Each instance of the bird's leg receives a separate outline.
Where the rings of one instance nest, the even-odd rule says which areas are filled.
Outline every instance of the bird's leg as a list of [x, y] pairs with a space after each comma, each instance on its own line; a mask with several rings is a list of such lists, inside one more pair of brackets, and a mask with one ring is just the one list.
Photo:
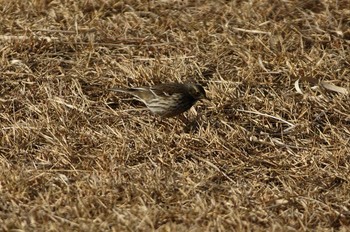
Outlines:
[[158, 117], [157, 116], [153, 117], [153, 122], [154, 124], [158, 124], [162, 122], [162, 117]]
[[180, 120], [181, 121], [186, 125], [191, 122], [187, 119], [189, 118], [186, 118], [183, 114], [179, 114], [181, 115], [178, 115], [178, 117]]

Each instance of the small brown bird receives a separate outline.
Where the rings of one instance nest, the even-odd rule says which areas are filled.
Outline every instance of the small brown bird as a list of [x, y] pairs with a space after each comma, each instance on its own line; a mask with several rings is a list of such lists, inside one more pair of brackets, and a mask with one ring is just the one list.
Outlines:
[[204, 89], [201, 85], [197, 84], [166, 83], [147, 87], [137, 87], [125, 89], [115, 88], [109, 89], [113, 91], [126, 93], [130, 94], [134, 96], [140, 101], [144, 103], [151, 112], [164, 118], [167, 117], [172, 117], [182, 113], [188, 110], [199, 100], [204, 99], [208, 99], [206, 93]]

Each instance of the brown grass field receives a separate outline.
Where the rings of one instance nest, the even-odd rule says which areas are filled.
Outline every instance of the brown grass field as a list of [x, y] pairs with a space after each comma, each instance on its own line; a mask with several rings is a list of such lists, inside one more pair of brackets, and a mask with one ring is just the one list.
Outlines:
[[[234, 1], [212, 0], [161, 0], [157, 1], [67, 0], [0, 0], [0, 231], [320, 231], [350, 231], [350, 0], [238, 0]], [[182, 121], [179, 117], [160, 119], [144, 109], [144, 105], [127, 95], [108, 91], [111, 87], [145, 86], [168, 82], [198, 82], [204, 86], [211, 101], [199, 101], [192, 110], [184, 114], [188, 121]]]

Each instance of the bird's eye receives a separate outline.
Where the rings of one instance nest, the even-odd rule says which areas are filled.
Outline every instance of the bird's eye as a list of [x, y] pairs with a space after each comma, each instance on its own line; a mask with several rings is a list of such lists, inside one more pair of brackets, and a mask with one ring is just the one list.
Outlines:
[[198, 89], [194, 89], [194, 94], [195, 96], [199, 96], [200, 95], [200, 91]]

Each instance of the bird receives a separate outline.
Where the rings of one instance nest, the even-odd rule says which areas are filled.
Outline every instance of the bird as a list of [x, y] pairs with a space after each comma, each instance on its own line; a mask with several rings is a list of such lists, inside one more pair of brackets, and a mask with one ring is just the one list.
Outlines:
[[127, 88], [111, 88], [110, 90], [112, 91], [125, 93], [133, 95], [138, 100], [144, 103], [147, 107], [152, 113], [161, 117], [162, 118], [174, 117], [190, 109], [197, 101], [208, 98], [204, 89], [200, 84], [186, 83], [165, 83], [151, 86], [146, 86]]

